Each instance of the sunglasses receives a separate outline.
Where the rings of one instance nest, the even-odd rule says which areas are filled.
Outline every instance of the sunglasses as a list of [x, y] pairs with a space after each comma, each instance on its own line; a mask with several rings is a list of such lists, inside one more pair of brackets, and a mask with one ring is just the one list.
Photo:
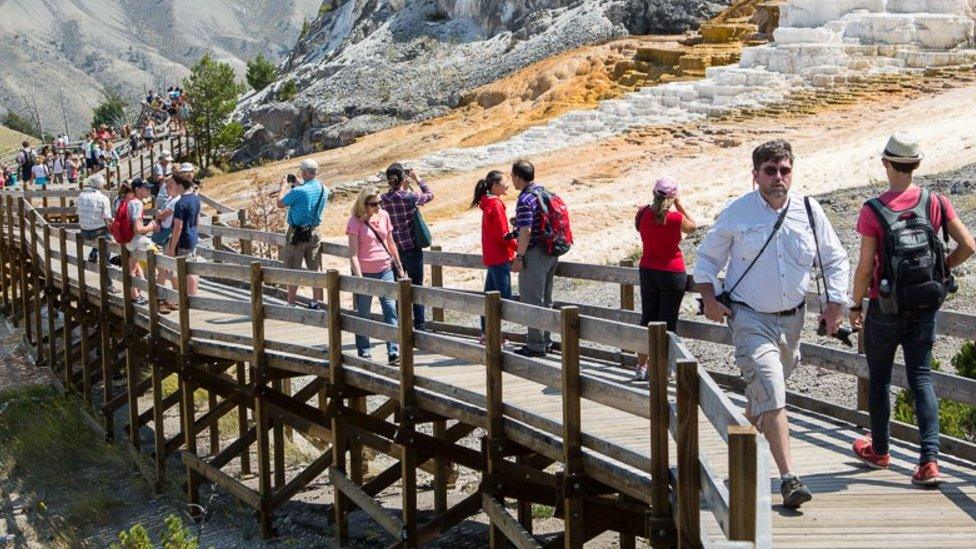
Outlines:
[[773, 176], [779, 173], [779, 175], [784, 176], [790, 175], [792, 171], [792, 167], [782, 167], [768, 166], [763, 169], [763, 173], [768, 176]]
[[373, 202], [368, 202], [364, 203], [368, 206], [373, 207], [377, 207], [381, 204], [380, 203], [376, 201], [371, 201]]

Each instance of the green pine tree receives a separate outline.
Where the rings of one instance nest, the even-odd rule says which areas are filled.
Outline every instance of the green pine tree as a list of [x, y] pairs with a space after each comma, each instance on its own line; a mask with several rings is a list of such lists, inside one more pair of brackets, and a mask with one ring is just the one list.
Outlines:
[[204, 166], [212, 165], [221, 151], [237, 146], [242, 136], [242, 127], [231, 119], [238, 97], [244, 90], [244, 86], [236, 81], [234, 71], [229, 64], [214, 61], [209, 55], [205, 55], [191, 68], [191, 73], [184, 82], [182, 86], [190, 100], [190, 112], [188, 124], [196, 142], [199, 163]]

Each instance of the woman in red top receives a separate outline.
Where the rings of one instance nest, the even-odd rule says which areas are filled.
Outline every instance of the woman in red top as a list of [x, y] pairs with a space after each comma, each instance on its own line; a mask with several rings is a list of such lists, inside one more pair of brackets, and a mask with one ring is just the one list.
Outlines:
[[[483, 261], [487, 269], [484, 291], [499, 291], [502, 299], [511, 299], [511, 263], [515, 256], [518, 241], [510, 237], [506, 207], [502, 197], [506, 195], [509, 187], [501, 171], [491, 170], [485, 178], [478, 181], [475, 187], [471, 207], [479, 206], [482, 211], [482, 239]], [[482, 332], [484, 332], [484, 321], [482, 317]]]
[[[666, 322], [669, 331], [675, 331], [680, 306], [685, 292], [687, 277], [682, 253], [679, 247], [682, 236], [695, 230], [697, 226], [684, 209], [677, 196], [678, 190], [677, 184], [668, 177], [656, 180], [653, 192], [654, 199], [651, 204], [643, 206], [637, 213], [635, 225], [642, 239], [642, 254], [639, 267], [642, 312], [641, 325], [645, 326], [650, 322]], [[647, 380], [647, 355], [639, 355], [634, 379]]]

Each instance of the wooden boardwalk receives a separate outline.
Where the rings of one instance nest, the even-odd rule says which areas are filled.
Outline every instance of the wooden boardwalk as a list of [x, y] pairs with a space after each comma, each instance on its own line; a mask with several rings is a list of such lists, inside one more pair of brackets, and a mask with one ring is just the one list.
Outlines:
[[[909, 483], [916, 451], [912, 444], [894, 441], [892, 468], [881, 472], [861, 467], [849, 449], [860, 428], [839, 419], [798, 408], [791, 409], [795, 467], [815, 495], [799, 512], [781, 508], [777, 476], [769, 473], [764, 441], [750, 439], [759, 450], [756, 462], [739, 461], [730, 469], [732, 429], [741, 424], [741, 396], [721, 391], [672, 335], [664, 361], [679, 377], [667, 390], [670, 414], [666, 464], [672, 464], [672, 493], [679, 539], [690, 523], [680, 515], [686, 507], [699, 514], [701, 545], [727, 545], [744, 523], [754, 529], [754, 547], [976, 547], [976, 470], [970, 461], [945, 454], [939, 464], [948, 481], [936, 490], [917, 489]], [[412, 370], [417, 407], [443, 420], [491, 430], [492, 414], [501, 414], [505, 437], [556, 464], [564, 461], [566, 426], [565, 360], [567, 355], [553, 354], [549, 360], [530, 360], [499, 352], [501, 411], [488, 404], [499, 396], [488, 389], [490, 354], [472, 338], [443, 333], [411, 333], [415, 343]], [[581, 472], [623, 496], [653, 506], [654, 455], [648, 418], [653, 416], [654, 390], [629, 380], [631, 373], [594, 347], [576, 358], [582, 385], [578, 402]], [[159, 256], [159, 264], [206, 276], [200, 294], [192, 299], [167, 289], [156, 290], [173, 301], [184, 299], [190, 306], [183, 325], [178, 313], [158, 317], [160, 338], [178, 346], [184, 334], [194, 356], [238, 362], [250, 361], [255, 353], [254, 292], [220, 280], [244, 282], [255, 267], [230, 263], [181, 264]], [[261, 296], [261, 347], [267, 351], [267, 364], [304, 384], [304, 379], [331, 378], [328, 312], [286, 307], [270, 288]], [[342, 289], [341, 332], [343, 373], [352, 388], [403, 401], [403, 372], [399, 367], [356, 359], [352, 331], [359, 330], [396, 340], [404, 333], [375, 322], [355, 321], [347, 310], [352, 290], [394, 296], [397, 284], [367, 283], [337, 276], [336, 292]], [[579, 339], [636, 351], [655, 351], [653, 344], [632, 335], [647, 332], [608, 320], [584, 317], [579, 325]], [[71, 293], [78, 293], [77, 246], [67, 246], [66, 272], [56, 245], [45, 245], [41, 237], [33, 247], [34, 265], [42, 271], [50, 256], [50, 280], [61, 287], [65, 272]], [[460, 292], [415, 289], [414, 299], [474, 316], [485, 309], [483, 298]], [[500, 308], [502, 318], [558, 329], [562, 314], [507, 302]], [[694, 463], [700, 463], [701, 505], [682, 499], [682, 465], [688, 460], [687, 432], [695, 433]], [[758, 475], [752, 496], [753, 512], [741, 523], [740, 490], [733, 487], [743, 462]], [[263, 269], [264, 283], [324, 283], [326, 276], [271, 268]], [[88, 301], [96, 305], [105, 297], [98, 292], [98, 266], [87, 265]], [[528, 540], [502, 517], [489, 512], [493, 524], [515, 542]], [[353, 484], [347, 495], [361, 508], [383, 524], [383, 514], [370, 506]], [[150, 331], [149, 308], [135, 307], [132, 322]], [[113, 315], [125, 315], [121, 294], [110, 294], [106, 299]], [[262, 487], [231, 488], [231, 492], [246, 500]], [[147, 288], [145, 281], [127, 282], [117, 269], [109, 274], [116, 282]], [[230, 486], [218, 473], [195, 469], [207, 480]], [[692, 394], [680, 380], [690, 372], [698, 372]], [[681, 407], [693, 393], [694, 421]], [[374, 338], [374, 357], [385, 357], [385, 348]], [[293, 416], [312, 417], [300, 405], [290, 409]], [[4, 236], [19, 241], [20, 233], [5, 226]], [[683, 329], [710, 333], [707, 326], [688, 325]], [[950, 323], [959, 330], [959, 316]], [[960, 381], [967, 392], [973, 386]]]

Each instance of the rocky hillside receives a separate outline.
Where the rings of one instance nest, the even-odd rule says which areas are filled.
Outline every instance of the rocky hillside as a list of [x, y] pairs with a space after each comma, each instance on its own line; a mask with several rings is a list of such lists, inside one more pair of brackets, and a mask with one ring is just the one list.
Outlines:
[[[408, 120], [417, 120], [439, 115], [460, 104], [465, 91], [493, 81], [531, 63], [575, 47], [630, 34], [677, 33], [696, 27], [699, 21], [712, 16], [732, 3], [728, 0], [325, 0], [318, 18], [296, 44], [282, 67], [281, 79], [265, 90], [243, 101], [239, 114], [249, 128], [246, 144], [236, 158], [246, 161], [261, 157], [277, 158], [307, 152], [318, 146], [335, 147], [346, 144], [358, 136]], [[292, 99], [283, 87], [295, 82], [298, 94]]]
[[243, 74], [244, 63], [260, 51], [277, 59], [287, 53], [299, 35], [305, 19], [315, 19], [322, 0], [0, 0], [0, 109], [26, 110], [26, 104], [35, 96], [45, 130], [53, 132], [64, 131], [66, 118], [72, 136], [86, 127], [104, 86], [117, 87], [135, 100], [148, 88], [169, 85], [186, 74], [189, 67], [207, 52], [221, 60], [229, 62]]

